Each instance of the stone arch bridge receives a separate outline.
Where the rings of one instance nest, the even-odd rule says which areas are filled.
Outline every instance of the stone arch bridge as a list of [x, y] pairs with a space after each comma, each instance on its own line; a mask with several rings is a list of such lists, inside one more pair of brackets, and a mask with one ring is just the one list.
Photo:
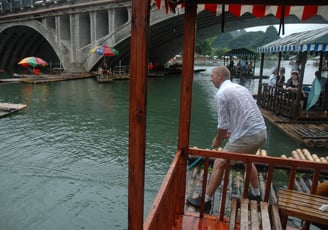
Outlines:
[[[109, 58], [109, 65], [128, 65], [130, 56], [131, 0], [0, 0], [0, 70], [14, 71], [17, 66], [17, 61], [27, 56], [38, 56], [44, 58], [54, 69], [59, 67], [69, 72], [87, 72], [97, 68], [102, 63], [102, 57], [89, 52], [94, 46], [104, 44], [115, 47], [121, 54]], [[180, 52], [182, 48], [183, 22], [184, 9], [177, 9], [175, 13], [167, 13], [163, 10], [158, 10], [156, 5], [152, 3], [149, 33], [150, 46], [149, 59], [154, 63], [164, 63], [171, 57]], [[202, 39], [216, 35], [222, 31], [223, 19], [225, 32], [254, 26], [279, 24], [279, 20], [274, 16], [269, 16], [259, 19], [247, 13], [239, 17], [235, 17], [227, 12], [224, 18], [207, 11], [203, 11], [198, 14], [197, 25], [197, 39]], [[328, 23], [321, 16], [316, 16], [306, 21], [308, 23]], [[303, 23], [296, 17], [292, 15], [285, 19], [285, 23]]]

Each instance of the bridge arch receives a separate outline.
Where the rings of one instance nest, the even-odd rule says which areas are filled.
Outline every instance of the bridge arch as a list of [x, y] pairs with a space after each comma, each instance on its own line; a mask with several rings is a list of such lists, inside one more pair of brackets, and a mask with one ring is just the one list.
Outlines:
[[50, 64], [55, 66], [59, 66], [59, 61], [58, 57], [59, 51], [56, 47], [56, 43], [54, 38], [50, 36], [48, 31], [40, 25], [40, 22], [36, 21], [32, 22], [23, 22], [18, 25], [10, 25], [1, 28], [0, 35], [0, 40], [2, 41], [0, 44], [0, 53], [2, 58], [0, 60], [0, 67], [9, 70], [13, 70], [17, 66], [17, 62], [21, 59], [28, 56], [38, 56], [42, 57], [46, 60], [51, 60]]
[[[52, 9], [40, 8], [26, 12], [23, 10], [14, 14], [7, 11], [4, 15], [0, 13], [0, 37], [4, 38], [0, 41], [0, 55], [5, 57], [5, 61], [0, 61], [0, 69], [13, 69], [17, 62], [16, 58], [12, 56], [16, 40], [11, 38], [16, 34], [20, 34], [22, 44], [27, 43], [33, 44], [32, 39], [43, 41], [48, 41], [42, 50], [48, 49], [47, 54], [52, 62], [62, 66], [66, 71], [75, 72], [89, 71], [97, 64], [100, 58], [95, 55], [91, 58], [91, 63], [85, 60], [89, 59], [89, 52], [94, 46], [107, 43], [115, 47], [120, 41], [125, 47], [118, 47], [123, 57], [125, 48], [128, 44], [124, 42], [130, 33], [130, 7], [131, 3], [128, 1], [118, 1], [120, 2], [105, 0], [107, 1], [87, 2], [80, 2], [76, 4], [59, 6]], [[36, 56], [35, 50], [30, 49], [28, 53], [34, 52], [32, 55]], [[32, 35], [27, 39], [22, 34], [27, 34]], [[23, 50], [16, 54], [23, 55]], [[41, 51], [37, 54], [41, 57]]]

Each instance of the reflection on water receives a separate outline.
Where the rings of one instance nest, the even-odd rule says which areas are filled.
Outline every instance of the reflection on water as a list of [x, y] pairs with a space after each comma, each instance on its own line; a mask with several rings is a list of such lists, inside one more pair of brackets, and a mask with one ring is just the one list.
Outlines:
[[[127, 229], [128, 134], [128, 115], [129, 81], [116, 81], [110, 84], [99, 84], [93, 79], [86, 79], [37, 85], [21, 84], [0, 84], [0, 102], [25, 103], [28, 107], [12, 116], [0, 119], [0, 188], [0, 223], [1, 229], [22, 229], [26, 230], [63, 229]], [[178, 132], [180, 76], [169, 78], [151, 78], [148, 82], [147, 130], [145, 194], [145, 213], [147, 213], [175, 153]], [[216, 131], [216, 113], [213, 107], [213, 99], [216, 89], [211, 85], [209, 74], [212, 67], [208, 67], [206, 72], [196, 74], [193, 89], [193, 97], [190, 145], [205, 148], [209, 148]], [[299, 146], [274, 127], [268, 124], [269, 138], [265, 146], [270, 155], [288, 154]], [[257, 80], [248, 80], [242, 83], [256, 93], [258, 81]]]

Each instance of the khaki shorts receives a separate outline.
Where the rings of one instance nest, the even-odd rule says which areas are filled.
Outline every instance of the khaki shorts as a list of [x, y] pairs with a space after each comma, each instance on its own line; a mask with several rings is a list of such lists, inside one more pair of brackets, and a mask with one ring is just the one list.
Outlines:
[[259, 133], [254, 135], [248, 136], [244, 136], [231, 143], [229, 141], [224, 147], [223, 151], [241, 153], [256, 154], [257, 150], [264, 144], [267, 138], [267, 134], [266, 130], [264, 130]]

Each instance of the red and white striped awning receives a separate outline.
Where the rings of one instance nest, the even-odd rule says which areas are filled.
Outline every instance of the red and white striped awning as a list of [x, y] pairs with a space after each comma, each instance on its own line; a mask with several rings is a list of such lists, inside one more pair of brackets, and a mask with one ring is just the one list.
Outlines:
[[[269, 15], [273, 15], [280, 19], [284, 16], [284, 17], [288, 17], [290, 15], [294, 15], [301, 20], [305, 20], [309, 19], [314, 16], [318, 15], [322, 16], [326, 20], [328, 20], [328, 5], [319, 5], [291, 6], [265, 5], [253, 5], [231, 4], [222, 5], [218, 4], [198, 4], [198, 12], [206, 10], [218, 15], [222, 14], [222, 8], [226, 12], [230, 12], [234, 16], [239, 17], [247, 13], [251, 13], [254, 17], [261, 18]], [[169, 10], [174, 12], [176, 7], [184, 7], [182, 4], [178, 6], [177, 5], [174, 0], [153, 0], [156, 4], [159, 9], [164, 8], [168, 14]]]

